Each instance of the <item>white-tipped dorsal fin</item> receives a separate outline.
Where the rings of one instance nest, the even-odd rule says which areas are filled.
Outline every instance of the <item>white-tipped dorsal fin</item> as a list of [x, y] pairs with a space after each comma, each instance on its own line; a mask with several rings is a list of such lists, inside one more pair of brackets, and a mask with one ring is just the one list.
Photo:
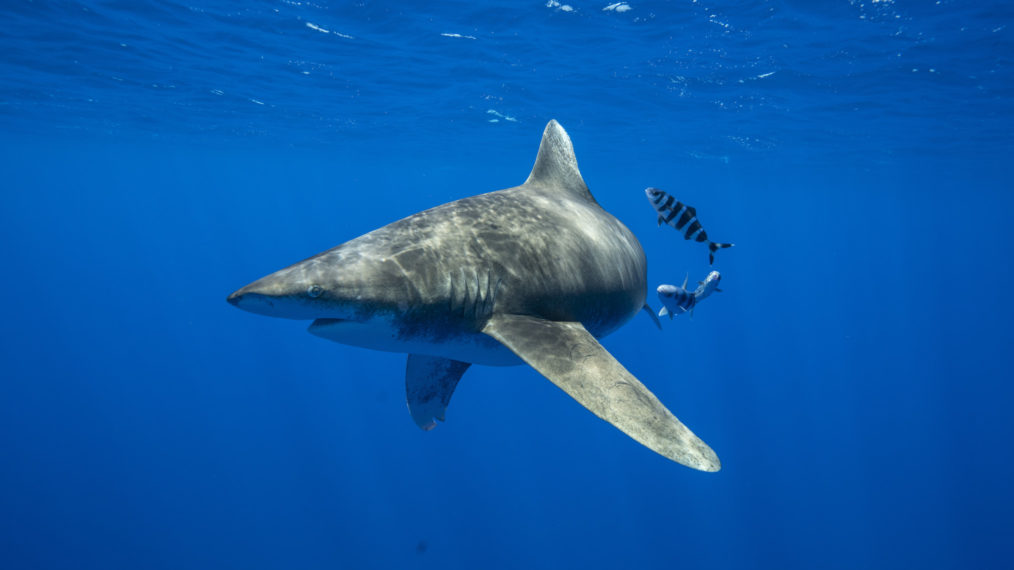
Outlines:
[[551, 120], [545, 128], [534, 167], [525, 183], [564, 190], [586, 199], [594, 201], [592, 196], [580, 173], [572, 143], [567, 133], [557, 121]]

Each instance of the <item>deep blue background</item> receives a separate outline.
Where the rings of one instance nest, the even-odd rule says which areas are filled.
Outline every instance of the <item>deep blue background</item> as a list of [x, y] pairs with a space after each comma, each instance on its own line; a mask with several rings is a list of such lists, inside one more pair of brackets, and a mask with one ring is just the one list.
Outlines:
[[[572, 2], [572, 12], [540, 2], [333, 3], [312, 2], [6, 2], [0, 22], [0, 293], [0, 566], [7, 568], [958, 568], [1007, 566], [1011, 559], [1014, 463], [1012, 419], [1012, 152], [1014, 148], [1014, 11], [1006, 2], [631, 2], [627, 12], [604, 11], [609, 2]], [[548, 119], [558, 118], [572, 136], [584, 177], [598, 200], [637, 233], [649, 257], [649, 285], [704, 277], [707, 252], [656, 225], [642, 188], [660, 186], [695, 206], [712, 238], [738, 244], [716, 256], [725, 291], [657, 331], [643, 314], [604, 341], [607, 348], [720, 454], [723, 471], [705, 475], [666, 461], [603, 423], [528, 368], [472, 368], [456, 391], [445, 422], [427, 434], [415, 427], [403, 403], [404, 356], [335, 345], [304, 333], [305, 323], [262, 318], [229, 307], [224, 296], [253, 279], [420, 209], [524, 181]]]

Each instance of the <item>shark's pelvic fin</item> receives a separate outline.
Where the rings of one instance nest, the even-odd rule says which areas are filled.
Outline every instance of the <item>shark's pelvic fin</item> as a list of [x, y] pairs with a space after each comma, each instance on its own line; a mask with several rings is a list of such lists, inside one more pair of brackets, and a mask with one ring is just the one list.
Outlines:
[[490, 318], [482, 331], [502, 343], [539, 372], [591, 411], [650, 449], [678, 463], [704, 471], [718, 471], [721, 465], [716, 454], [684, 425], [640, 382], [612, 357], [580, 323], [551, 321], [523, 315], [499, 314]]
[[408, 407], [413, 419], [421, 429], [428, 431], [437, 425], [435, 419], [444, 421], [446, 408], [459, 380], [471, 364], [441, 357], [413, 354], [409, 354], [406, 369], [406, 393]]
[[555, 120], [551, 120], [545, 128], [535, 163], [531, 172], [525, 183], [565, 190], [585, 200], [595, 202], [580, 173], [571, 140], [565, 131]]

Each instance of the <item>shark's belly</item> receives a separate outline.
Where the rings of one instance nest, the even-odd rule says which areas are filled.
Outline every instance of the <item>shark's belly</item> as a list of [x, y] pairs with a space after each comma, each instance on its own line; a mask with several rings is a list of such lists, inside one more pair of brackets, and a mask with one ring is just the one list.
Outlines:
[[510, 366], [522, 364], [522, 360], [502, 344], [491, 337], [480, 332], [470, 331], [463, 327], [435, 326], [431, 323], [429, 327], [420, 328], [386, 319], [375, 319], [365, 323], [338, 319], [316, 319], [308, 329], [311, 334], [342, 344], [383, 351], [436, 356], [464, 362], [494, 366]]

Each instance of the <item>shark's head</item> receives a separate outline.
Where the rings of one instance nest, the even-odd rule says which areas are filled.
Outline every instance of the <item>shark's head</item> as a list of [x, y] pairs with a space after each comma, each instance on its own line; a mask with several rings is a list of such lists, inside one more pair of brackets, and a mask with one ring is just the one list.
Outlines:
[[362, 321], [369, 320], [370, 314], [391, 303], [387, 299], [402, 280], [386, 268], [384, 263], [352, 255], [343, 245], [256, 280], [228, 296], [227, 301], [238, 308], [260, 315], [292, 319], [342, 319]]
[[257, 314], [275, 317], [295, 319], [313, 319], [330, 312], [341, 311], [341, 307], [336, 305], [330, 281], [326, 276], [309, 270], [305, 261], [266, 276], [251, 283], [234, 292], [227, 297], [228, 302], [241, 309]]

